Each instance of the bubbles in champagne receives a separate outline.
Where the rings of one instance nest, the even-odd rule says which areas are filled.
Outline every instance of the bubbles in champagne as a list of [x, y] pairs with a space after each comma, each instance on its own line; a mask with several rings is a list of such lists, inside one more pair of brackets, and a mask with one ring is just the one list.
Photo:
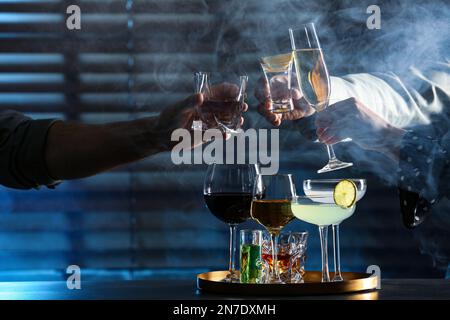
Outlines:
[[326, 108], [329, 100], [330, 92], [330, 84], [328, 72], [324, 61], [321, 49], [301, 49], [294, 52], [294, 58], [298, 82], [302, 91], [304, 97], [312, 107], [319, 111], [321, 111]]

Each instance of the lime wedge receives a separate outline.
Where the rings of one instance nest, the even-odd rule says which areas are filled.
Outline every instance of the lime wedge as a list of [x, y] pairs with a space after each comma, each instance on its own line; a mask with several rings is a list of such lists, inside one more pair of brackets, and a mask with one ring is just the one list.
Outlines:
[[355, 204], [357, 195], [357, 190], [356, 186], [354, 182], [350, 180], [342, 180], [334, 187], [333, 198], [335, 203], [339, 206], [343, 208], [350, 208]]

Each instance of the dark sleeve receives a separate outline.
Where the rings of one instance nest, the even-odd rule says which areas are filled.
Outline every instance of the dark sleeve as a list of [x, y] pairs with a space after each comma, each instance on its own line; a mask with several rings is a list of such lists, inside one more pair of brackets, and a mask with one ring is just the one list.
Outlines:
[[401, 210], [404, 224], [409, 228], [414, 228], [423, 222], [427, 216], [431, 213], [433, 205], [438, 202], [440, 198], [448, 195], [450, 189], [449, 184], [449, 135], [438, 136], [427, 130], [418, 130], [409, 130], [405, 135], [402, 141], [398, 173], [398, 180]]
[[9, 187], [23, 189], [37, 188], [42, 185], [51, 187], [59, 183], [51, 178], [48, 172], [45, 161], [45, 148], [48, 130], [56, 120], [51, 119], [45, 120], [34, 120], [20, 113], [13, 111], [0, 111], [0, 184]]
[[313, 115], [295, 120], [294, 121], [295, 126], [304, 137], [309, 140], [314, 141], [318, 139], [316, 132], [315, 120], [316, 118], [316, 113], [313, 114]]

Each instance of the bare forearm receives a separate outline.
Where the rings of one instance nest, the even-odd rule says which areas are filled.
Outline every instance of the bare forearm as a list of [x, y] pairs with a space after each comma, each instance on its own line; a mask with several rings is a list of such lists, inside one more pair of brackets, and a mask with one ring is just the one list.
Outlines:
[[58, 180], [82, 178], [128, 163], [165, 150], [165, 148], [161, 143], [162, 139], [155, 129], [156, 118], [145, 118], [133, 121], [119, 122], [101, 125], [94, 125], [75, 123], [58, 122], [53, 125], [48, 134], [46, 149], [46, 161], [49, 172], [53, 178]]

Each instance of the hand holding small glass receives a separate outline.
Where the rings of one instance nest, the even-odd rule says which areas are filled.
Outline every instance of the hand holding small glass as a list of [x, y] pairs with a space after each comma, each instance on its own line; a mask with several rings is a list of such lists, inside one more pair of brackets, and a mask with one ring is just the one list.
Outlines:
[[195, 79], [196, 93], [203, 93], [203, 108], [199, 110], [199, 117], [202, 122], [202, 128], [192, 128], [195, 129], [201, 129], [218, 128], [227, 133], [236, 132], [241, 126], [243, 122], [242, 113], [246, 111], [248, 107], [245, 101], [248, 77], [244, 75], [239, 76], [225, 75], [214, 73], [199, 72], [195, 74]]

